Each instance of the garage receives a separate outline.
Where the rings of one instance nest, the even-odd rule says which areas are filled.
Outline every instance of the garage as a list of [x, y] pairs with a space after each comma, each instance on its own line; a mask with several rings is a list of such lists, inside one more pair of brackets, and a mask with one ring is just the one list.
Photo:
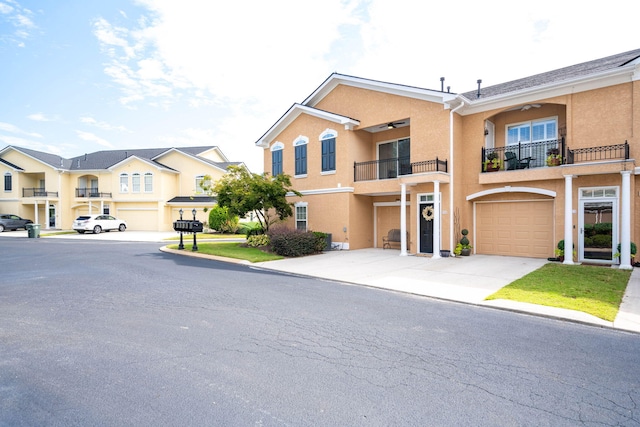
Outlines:
[[554, 256], [554, 205], [553, 200], [538, 200], [532, 201], [479, 202], [475, 203], [476, 227], [476, 253], [481, 254], [546, 258]]
[[144, 231], [158, 231], [158, 213], [157, 209], [146, 209], [124, 208], [118, 207], [116, 215], [117, 218], [125, 220], [127, 223], [127, 227], [129, 230]]

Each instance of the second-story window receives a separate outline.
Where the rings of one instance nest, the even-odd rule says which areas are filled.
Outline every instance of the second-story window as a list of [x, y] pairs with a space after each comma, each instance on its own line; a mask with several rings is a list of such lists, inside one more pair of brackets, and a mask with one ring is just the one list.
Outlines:
[[149, 172], [148, 172], [144, 174], [144, 192], [148, 193], [153, 192], [153, 174]]
[[281, 142], [277, 142], [271, 147], [272, 163], [272, 177], [283, 173], [283, 150], [284, 146]]
[[548, 141], [557, 139], [557, 121], [554, 117], [553, 119], [546, 119], [538, 121], [520, 123], [507, 126], [507, 145], [512, 145], [520, 143], [539, 142]]
[[308, 138], [300, 136], [294, 141], [295, 155], [295, 176], [299, 177], [306, 176], [307, 172], [307, 150]]
[[141, 192], [140, 191], [140, 184], [141, 186], [140, 178], [140, 174], [138, 173], [133, 173], [132, 176], [132, 192], [137, 193]]
[[332, 172], [336, 170], [336, 133], [327, 129], [320, 137], [321, 141], [321, 152], [322, 172]]
[[127, 193], [129, 190], [129, 179], [128, 174], [124, 173], [123, 173], [121, 174], [120, 175], [120, 192], [123, 193]]
[[12, 191], [12, 177], [11, 173], [7, 172], [4, 176], [4, 191], [8, 192]]

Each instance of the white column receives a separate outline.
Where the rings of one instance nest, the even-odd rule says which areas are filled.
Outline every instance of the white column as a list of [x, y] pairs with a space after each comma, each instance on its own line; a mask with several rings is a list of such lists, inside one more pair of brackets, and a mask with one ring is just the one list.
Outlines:
[[627, 269], [629, 270], [633, 268], [630, 261], [631, 257], [630, 250], [631, 218], [630, 198], [630, 179], [631, 171], [621, 171], [622, 178], [621, 193], [621, 211], [620, 250], [620, 269]]
[[564, 228], [564, 264], [574, 264], [573, 259], [573, 250], [574, 246], [573, 239], [573, 209], [572, 202], [573, 198], [572, 183], [573, 175], [565, 175], [565, 206], [564, 210], [565, 215]]
[[38, 213], [38, 204], [36, 200], [34, 203], [34, 208], [35, 212], [34, 217], [34, 224], [39, 224]]
[[441, 232], [440, 205], [440, 192], [439, 181], [434, 181], [434, 201], [433, 206], [434, 210], [433, 225], [433, 253], [432, 258], [440, 258], [440, 248]]
[[50, 220], [49, 203], [50, 203], [48, 199], [45, 199], [45, 226], [42, 228], [49, 229], [50, 227]]
[[400, 230], [401, 234], [400, 238], [401, 238], [400, 244], [401, 248], [400, 256], [407, 256], [407, 252], [406, 247], [407, 243], [406, 234], [406, 226], [407, 228], [406, 219], [406, 184], [402, 183], [401, 186], [401, 191], [400, 224], [401, 228]]

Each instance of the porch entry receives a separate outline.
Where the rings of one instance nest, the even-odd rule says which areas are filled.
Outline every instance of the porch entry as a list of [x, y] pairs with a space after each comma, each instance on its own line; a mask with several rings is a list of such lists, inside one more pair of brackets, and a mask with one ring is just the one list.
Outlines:
[[618, 220], [618, 187], [613, 187], [599, 188], [580, 188], [579, 193], [579, 226], [577, 254], [579, 262], [611, 263], [615, 261], [613, 255], [617, 252]]
[[50, 204], [49, 207], [49, 212], [48, 216], [49, 220], [49, 223], [47, 228], [55, 228], [56, 224], [56, 207], [54, 204]]
[[418, 218], [419, 242], [418, 253], [433, 254], [434, 242], [434, 219], [436, 215], [440, 215], [440, 212], [436, 212], [434, 208], [434, 193], [428, 193], [426, 194], [418, 194], [418, 202], [419, 200], [417, 216]]
[[420, 228], [419, 232], [420, 236], [420, 246], [419, 253], [433, 253], [433, 227], [434, 207], [433, 203], [422, 203], [419, 205], [420, 215]]

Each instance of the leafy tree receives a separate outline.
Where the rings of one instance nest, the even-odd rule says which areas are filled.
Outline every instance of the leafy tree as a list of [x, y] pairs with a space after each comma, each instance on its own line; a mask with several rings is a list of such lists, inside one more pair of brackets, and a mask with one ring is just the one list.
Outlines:
[[279, 220], [283, 220], [293, 215], [293, 203], [287, 202], [286, 195], [291, 192], [299, 197], [303, 196], [291, 187], [290, 176], [282, 174], [272, 177], [267, 173], [261, 174], [250, 173], [247, 169], [241, 166], [229, 166], [228, 173], [212, 185], [210, 176], [204, 176], [202, 187], [205, 192], [216, 195], [219, 206], [228, 208], [228, 213], [243, 218], [250, 212], [254, 213], [264, 231], [267, 232], [272, 224]]

